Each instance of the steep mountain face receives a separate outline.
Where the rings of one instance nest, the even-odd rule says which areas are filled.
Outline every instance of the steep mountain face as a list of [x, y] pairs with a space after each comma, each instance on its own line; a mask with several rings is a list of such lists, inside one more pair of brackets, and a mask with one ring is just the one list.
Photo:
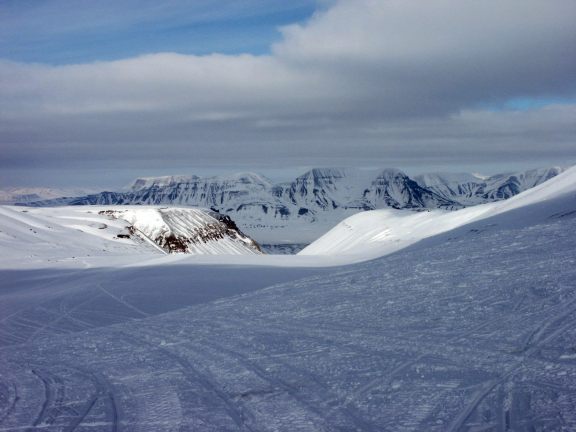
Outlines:
[[480, 197], [479, 192], [485, 185], [484, 179], [478, 176], [466, 173], [431, 173], [415, 176], [414, 179], [417, 183], [429, 190], [445, 198], [457, 201], [464, 205], [474, 205], [483, 202]]
[[277, 185], [274, 189], [274, 195], [299, 208], [301, 212], [333, 210], [339, 208], [355, 208], [363, 210], [370, 208], [369, 204], [359, 199], [366, 185], [370, 181], [367, 175], [358, 170], [335, 168], [315, 168], [300, 176], [290, 183]]
[[544, 182], [556, 176], [564, 171], [561, 167], [535, 169], [516, 173], [500, 174], [489, 177], [483, 177], [467, 174], [440, 173], [419, 175], [413, 178], [422, 186], [447, 199], [456, 201], [466, 206], [479, 204], [507, 199]]
[[272, 185], [268, 180], [256, 174], [250, 173], [244, 173], [233, 176], [201, 178], [196, 176], [186, 177], [176, 177], [153, 179], [137, 179], [132, 187], [132, 191], [125, 196], [131, 203], [148, 204], [179, 204], [194, 205], [206, 207], [216, 207], [223, 210], [236, 211], [240, 205], [249, 204], [251, 200], [257, 200], [263, 196], [267, 196]]
[[308, 171], [291, 182], [275, 184], [264, 177], [253, 173], [245, 173], [229, 176], [203, 178], [196, 176], [174, 176], [137, 179], [126, 192], [106, 192], [75, 198], [66, 198], [36, 202], [36, 206], [75, 205], [162, 205], [210, 208], [229, 215], [243, 230], [260, 243], [272, 246], [281, 245], [283, 250], [290, 250], [293, 244], [306, 245], [345, 218], [361, 211], [385, 208], [420, 210], [427, 209], [444, 209], [451, 210], [479, 203], [503, 199], [544, 181], [554, 175], [558, 170], [534, 170], [513, 175], [499, 176], [483, 179], [472, 175], [432, 174], [411, 178], [402, 171], [395, 169], [386, 169], [381, 171], [337, 168], [319, 168]]
[[387, 169], [382, 171], [372, 183], [369, 189], [364, 192], [364, 198], [373, 205], [373, 208], [384, 208], [389, 207], [397, 209], [415, 209], [432, 208], [455, 209], [463, 207], [457, 202], [441, 196], [421, 186], [400, 170], [391, 169]]

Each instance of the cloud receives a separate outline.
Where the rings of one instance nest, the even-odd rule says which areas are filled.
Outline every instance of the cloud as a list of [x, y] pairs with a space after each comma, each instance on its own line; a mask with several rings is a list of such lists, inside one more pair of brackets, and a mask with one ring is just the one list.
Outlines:
[[273, 46], [271, 55], [215, 55], [197, 56], [162, 52], [116, 61], [60, 66], [0, 62], [0, 166], [37, 166], [53, 164], [76, 164], [123, 160], [158, 166], [185, 161], [192, 165], [235, 161], [243, 166], [258, 160], [275, 164], [307, 161], [361, 163], [374, 160], [439, 158], [469, 160], [476, 158], [538, 158], [544, 153], [561, 158], [575, 156], [573, 120], [576, 104], [548, 105], [525, 111], [486, 109], [506, 106], [507, 101], [520, 98], [576, 100], [576, 63], [574, 59], [576, 3], [571, 0], [429, 0], [342, 0], [315, 14], [308, 22], [282, 28], [283, 40]]

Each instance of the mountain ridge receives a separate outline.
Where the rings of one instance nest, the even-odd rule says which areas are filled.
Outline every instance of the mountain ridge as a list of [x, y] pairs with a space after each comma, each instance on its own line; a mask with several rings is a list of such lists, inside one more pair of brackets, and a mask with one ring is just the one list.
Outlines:
[[501, 174], [484, 179], [470, 174], [430, 174], [411, 177], [401, 170], [394, 168], [386, 168], [378, 171], [347, 168], [314, 168], [288, 182], [274, 183], [260, 174], [247, 172], [223, 176], [200, 177], [193, 175], [186, 175], [136, 178], [126, 192], [107, 191], [75, 198], [65, 198], [26, 203], [33, 206], [86, 205], [158, 205], [185, 206], [209, 208], [228, 215], [250, 236], [262, 244], [305, 244], [311, 242], [345, 218], [361, 211], [388, 208], [424, 211], [432, 209], [455, 210], [472, 205], [504, 199], [513, 196], [558, 174], [563, 170], [555, 167], [509, 174]]

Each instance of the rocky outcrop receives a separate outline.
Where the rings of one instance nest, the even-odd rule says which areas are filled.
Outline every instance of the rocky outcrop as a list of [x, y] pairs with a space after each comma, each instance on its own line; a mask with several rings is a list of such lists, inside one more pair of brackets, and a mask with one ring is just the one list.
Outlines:
[[137, 236], [152, 242], [168, 253], [221, 254], [262, 254], [259, 244], [240, 231], [234, 222], [227, 216], [203, 209], [181, 208], [141, 208], [125, 209], [109, 209], [98, 212], [111, 218], [125, 220], [129, 225], [126, 231], [132, 236]]

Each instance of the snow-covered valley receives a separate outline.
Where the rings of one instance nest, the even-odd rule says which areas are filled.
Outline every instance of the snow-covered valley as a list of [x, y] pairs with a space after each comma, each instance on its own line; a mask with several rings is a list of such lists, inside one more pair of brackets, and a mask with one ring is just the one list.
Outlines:
[[389, 209], [361, 213], [343, 222], [297, 256], [235, 255], [165, 255], [149, 244], [115, 237], [126, 229], [127, 213], [119, 219], [98, 213], [108, 207], [41, 208], [3, 207], [1, 215], [0, 356], [0, 430], [98, 431], [245, 430], [477, 431], [482, 430], [575, 430], [576, 422], [576, 167], [508, 200], [452, 211], [441, 210], [417, 212]]
[[231, 217], [245, 233], [274, 253], [297, 251], [315, 240], [345, 218], [363, 211], [377, 209], [407, 209], [415, 211], [442, 209], [449, 210], [507, 199], [557, 176], [564, 169], [552, 167], [486, 177], [470, 174], [446, 173], [421, 174], [412, 178], [399, 169], [314, 168], [288, 182], [275, 183], [260, 174], [252, 173], [208, 177], [188, 176], [173, 176], [137, 178], [125, 192], [104, 192], [77, 197], [45, 200], [30, 203], [35, 206], [88, 205], [153, 205], [208, 208], [217, 210]]

